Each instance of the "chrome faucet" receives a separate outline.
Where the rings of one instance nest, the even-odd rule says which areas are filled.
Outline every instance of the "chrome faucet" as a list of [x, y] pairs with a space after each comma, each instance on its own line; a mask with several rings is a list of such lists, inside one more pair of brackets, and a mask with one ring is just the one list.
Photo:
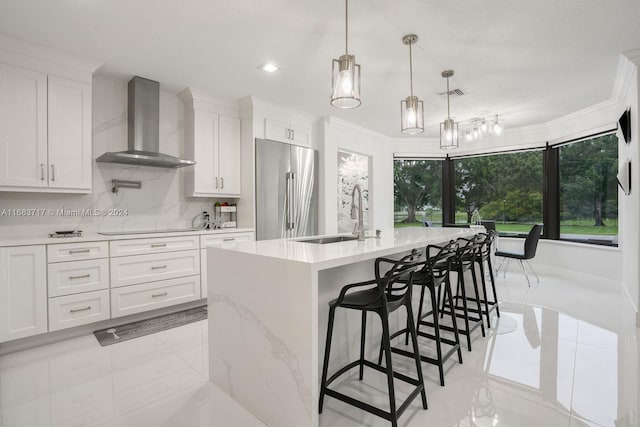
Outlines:
[[[365, 232], [363, 222], [362, 190], [359, 184], [355, 184], [352, 192], [351, 209], [351, 219], [356, 219], [356, 214], [358, 221], [354, 226], [353, 235], [357, 236], [359, 241], [365, 241]], [[355, 199], [355, 195], [357, 189], [358, 195], [358, 208], [356, 212]]]

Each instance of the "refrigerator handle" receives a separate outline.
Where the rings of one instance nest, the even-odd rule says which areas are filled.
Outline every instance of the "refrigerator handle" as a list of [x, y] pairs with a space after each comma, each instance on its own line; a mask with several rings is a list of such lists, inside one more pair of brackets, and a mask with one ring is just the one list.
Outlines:
[[290, 204], [291, 208], [290, 221], [291, 219], [290, 229], [294, 231], [296, 224], [295, 225], [296, 215], [296, 202], [295, 179], [295, 173], [291, 172], [290, 175], [291, 179], [291, 183], [290, 187], [291, 189]]
[[291, 209], [290, 211], [291, 197], [291, 173], [287, 171], [286, 176], [285, 201], [285, 230], [290, 230], [290, 215]]

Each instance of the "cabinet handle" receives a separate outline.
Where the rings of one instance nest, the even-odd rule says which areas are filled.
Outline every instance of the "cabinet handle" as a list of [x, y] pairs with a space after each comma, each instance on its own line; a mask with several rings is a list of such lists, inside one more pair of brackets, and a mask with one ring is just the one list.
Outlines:
[[53, 164], [51, 164], [51, 181], [55, 181], [56, 180], [55, 175], [55, 165]]
[[167, 265], [163, 265], [159, 266], [152, 266], [151, 269], [154, 270], [167, 268]]
[[287, 139], [291, 139], [291, 130], [287, 128], [286, 130], [287, 134], [286, 137]]
[[163, 296], [167, 296], [168, 294], [168, 292], [161, 292], [163, 293], [153, 294], [152, 293], [152, 298], [162, 297]]
[[294, 140], [295, 140], [295, 130], [293, 129], [291, 129], [291, 136], [292, 134], [291, 139]]
[[45, 171], [45, 167], [44, 163], [42, 163], [40, 164], [41, 168], [41, 181], [44, 181], [45, 179], [45, 175], [44, 177]]
[[221, 189], [224, 189], [224, 178], [222, 177], [220, 178], [221, 182]]
[[83, 274], [85, 275], [69, 276], [69, 280], [85, 278], [89, 278], [90, 276], [90, 274]]
[[91, 308], [91, 306], [87, 306], [85, 307], [74, 309], [70, 309], [69, 312], [72, 313], [80, 312], [90, 310]]
[[165, 247], [168, 245], [165, 243], [154, 243], [156, 244], [151, 244], [151, 248], [161, 247]]
[[235, 241], [235, 238], [223, 238], [223, 242]]
[[218, 177], [215, 177], [215, 188], [218, 189]]
[[68, 250], [69, 254], [85, 253], [89, 253], [90, 251], [90, 249], [78, 249], [76, 250]]

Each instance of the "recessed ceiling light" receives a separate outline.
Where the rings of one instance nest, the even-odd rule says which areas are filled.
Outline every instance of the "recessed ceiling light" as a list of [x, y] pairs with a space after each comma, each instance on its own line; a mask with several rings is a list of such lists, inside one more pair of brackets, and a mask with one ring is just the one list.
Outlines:
[[259, 68], [267, 72], [272, 73], [279, 70], [281, 68], [276, 65], [272, 63], [267, 63], [265, 64], [260, 66]]

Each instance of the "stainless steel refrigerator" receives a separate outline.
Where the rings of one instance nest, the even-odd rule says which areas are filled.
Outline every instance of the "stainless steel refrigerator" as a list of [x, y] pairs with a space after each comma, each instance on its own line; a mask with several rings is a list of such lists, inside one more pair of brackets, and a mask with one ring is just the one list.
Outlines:
[[256, 139], [256, 232], [257, 240], [298, 237], [317, 234], [318, 208], [317, 179], [317, 151], [312, 149], [268, 140]]

